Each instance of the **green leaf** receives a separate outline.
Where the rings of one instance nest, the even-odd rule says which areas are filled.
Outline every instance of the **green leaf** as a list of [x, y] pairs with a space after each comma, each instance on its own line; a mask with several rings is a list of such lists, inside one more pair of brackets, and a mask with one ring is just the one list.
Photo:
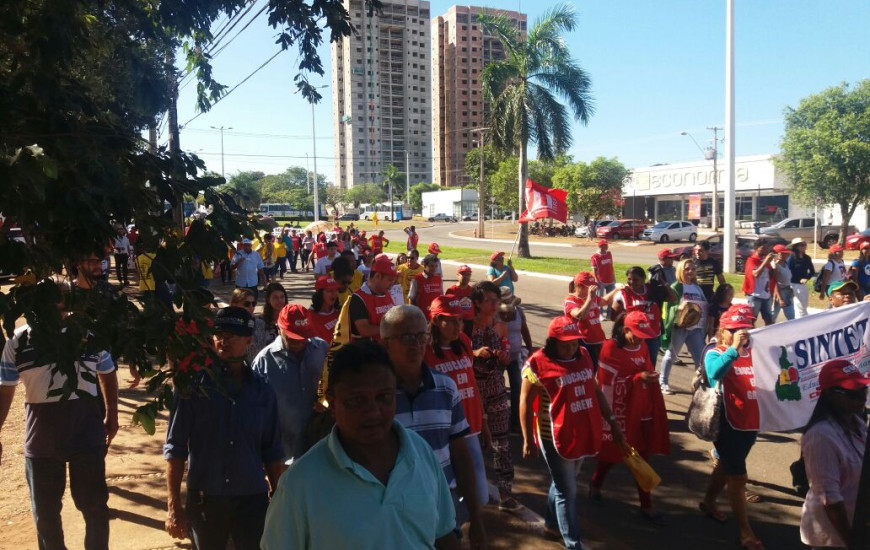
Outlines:
[[156, 431], [155, 421], [156, 417], [155, 411], [147, 405], [145, 405], [137, 408], [137, 409], [134, 413], [132, 418], [134, 425], [141, 425], [146, 433], [150, 435], [154, 435]]

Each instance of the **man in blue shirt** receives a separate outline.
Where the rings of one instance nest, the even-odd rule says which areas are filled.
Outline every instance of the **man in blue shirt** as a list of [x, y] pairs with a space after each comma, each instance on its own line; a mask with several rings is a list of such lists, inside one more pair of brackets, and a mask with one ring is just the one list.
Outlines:
[[242, 250], [237, 251], [232, 260], [231, 264], [236, 273], [236, 288], [245, 288], [251, 290], [256, 301], [258, 297], [258, 285], [261, 280], [265, 281], [264, 264], [260, 254], [252, 250], [252, 240], [246, 237], [242, 241]]
[[265, 550], [337, 549], [376, 550], [458, 549], [451, 495], [438, 461], [424, 440], [395, 421], [396, 377], [385, 351], [375, 343], [361, 342], [346, 345], [336, 353], [330, 369], [327, 393], [336, 424], [330, 435], [289, 467], [279, 484], [269, 509], [261, 546]]
[[850, 278], [857, 282], [860, 292], [857, 299], [862, 300], [870, 293], [870, 242], [863, 242], [860, 247], [859, 258], [852, 262], [850, 270]]
[[297, 304], [287, 304], [280, 313], [277, 324], [280, 331], [280, 336], [258, 353], [252, 364], [253, 373], [270, 387], [276, 395], [284, 461], [300, 457], [310, 445], [305, 436], [306, 428], [314, 413], [314, 407], [329, 345], [321, 339], [313, 336], [313, 330], [307, 309]]
[[472, 548], [486, 548], [487, 539], [476, 489], [476, 475], [472, 457], [465, 438], [470, 430], [456, 385], [450, 377], [430, 369], [423, 364], [424, 349], [429, 339], [428, 324], [421, 310], [413, 305], [401, 305], [393, 308], [384, 315], [380, 325], [381, 340], [395, 368], [398, 381], [396, 397], [396, 419], [406, 428], [414, 431], [428, 442], [442, 466], [445, 477], [452, 491], [455, 486], [454, 501], [457, 505], [457, 527], [463, 523], [466, 511], [470, 520], [469, 532]]
[[[214, 377], [203, 374], [186, 397], [177, 394], [176, 406], [170, 416], [164, 451], [168, 491], [168, 515], [165, 526], [171, 537], [182, 539], [189, 535], [198, 550], [225, 549], [230, 536], [237, 550], [258, 550], [271, 488], [275, 487], [283, 469], [276, 401], [273, 392], [261, 379], [254, 377], [244, 360], [255, 323], [250, 313], [238, 306], [220, 309], [215, 318], [214, 346], [221, 361], [213, 370]], [[182, 507], [180, 492], [185, 463], [189, 459], [187, 502]]]

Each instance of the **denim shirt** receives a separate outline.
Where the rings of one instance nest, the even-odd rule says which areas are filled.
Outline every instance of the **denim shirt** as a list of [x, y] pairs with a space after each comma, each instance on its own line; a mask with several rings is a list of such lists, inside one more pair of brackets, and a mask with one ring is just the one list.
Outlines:
[[170, 415], [164, 451], [164, 458], [190, 460], [187, 482], [189, 491], [200, 491], [211, 496], [244, 496], [269, 492], [265, 479], [264, 464], [275, 462], [282, 458], [275, 397], [269, 387], [261, 380], [247, 373], [241, 387], [236, 387], [224, 369], [216, 368], [216, 380], [204, 374], [192, 388], [189, 397], [180, 397], [176, 392], [176, 407]]
[[320, 338], [310, 338], [301, 356], [286, 350], [280, 337], [260, 351], [252, 364], [253, 374], [272, 388], [277, 400], [281, 436], [285, 460], [299, 458], [309, 446], [304, 436], [307, 426], [313, 416], [318, 387], [320, 382], [329, 345]]

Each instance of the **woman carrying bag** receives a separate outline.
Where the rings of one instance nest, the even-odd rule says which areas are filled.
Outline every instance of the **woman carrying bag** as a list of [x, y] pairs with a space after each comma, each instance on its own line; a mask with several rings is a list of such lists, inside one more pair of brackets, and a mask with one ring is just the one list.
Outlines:
[[[597, 377], [599, 386], [615, 416], [616, 424], [622, 429], [629, 444], [636, 449], [641, 458], [645, 460], [652, 454], [670, 454], [668, 419], [664, 401], [658, 381], [658, 376], [650, 361], [644, 341], [655, 329], [642, 311], [634, 311], [617, 319], [613, 326], [612, 339], [605, 340], [601, 352]], [[601, 491], [606, 475], [615, 464], [622, 462], [625, 456], [624, 450], [615, 443], [609, 430], [605, 426], [602, 447], [598, 455], [598, 463], [590, 485], [590, 498], [594, 501], [601, 501]], [[642, 518], [656, 525], [665, 525], [664, 517], [653, 507], [651, 493], [637, 485]]]
[[705, 372], [711, 389], [720, 384], [722, 404], [719, 422], [719, 433], [714, 443], [719, 459], [715, 464], [704, 499], [699, 505], [701, 511], [716, 522], [724, 522], [728, 519], [718, 510], [716, 502], [718, 496], [727, 484], [728, 500], [739, 528], [741, 547], [745, 550], [764, 550], [763, 544], [756, 537], [749, 523], [746, 507], [746, 484], [747, 480], [746, 459], [756, 439], [760, 424], [759, 407], [755, 395], [756, 391], [748, 329], [753, 328], [756, 320], [752, 307], [747, 305], [734, 305], [721, 316], [719, 330], [716, 337], [717, 345], [706, 353], [704, 360]]
[[694, 262], [690, 259], [681, 260], [676, 269], [677, 281], [671, 286], [677, 296], [677, 302], [665, 304], [663, 323], [662, 348], [666, 350], [662, 361], [660, 382], [663, 395], [670, 395], [674, 393], [668, 385], [671, 367], [685, 344], [688, 348], [693, 360], [695, 368], [700, 364], [701, 356], [705, 343], [707, 302], [702, 289], [697, 283]]
[[558, 529], [568, 550], [584, 548], [581, 542], [577, 498], [577, 475], [584, 458], [595, 455], [602, 446], [602, 426], [606, 421], [613, 432], [613, 439], [627, 451], [628, 447], [607, 403], [595, 381], [592, 364], [588, 351], [579, 344], [580, 338], [575, 319], [560, 315], [549, 324], [545, 347], [534, 352], [524, 366], [520, 412], [520, 419], [524, 441], [523, 458], [535, 457], [541, 449], [552, 479], [549, 489], [546, 525], [551, 532]]

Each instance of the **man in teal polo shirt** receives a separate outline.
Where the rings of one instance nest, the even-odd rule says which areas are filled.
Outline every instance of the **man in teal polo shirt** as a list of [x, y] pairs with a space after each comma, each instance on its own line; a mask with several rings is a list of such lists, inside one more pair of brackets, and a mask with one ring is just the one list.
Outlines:
[[458, 549], [451, 494], [439, 463], [429, 446], [422, 438], [395, 421], [396, 377], [386, 352], [375, 343], [361, 342], [347, 345], [337, 352], [330, 369], [327, 394], [337, 423], [331, 434], [313, 447], [284, 473], [269, 507], [261, 548], [267, 550], [354, 548], [360, 550]]

